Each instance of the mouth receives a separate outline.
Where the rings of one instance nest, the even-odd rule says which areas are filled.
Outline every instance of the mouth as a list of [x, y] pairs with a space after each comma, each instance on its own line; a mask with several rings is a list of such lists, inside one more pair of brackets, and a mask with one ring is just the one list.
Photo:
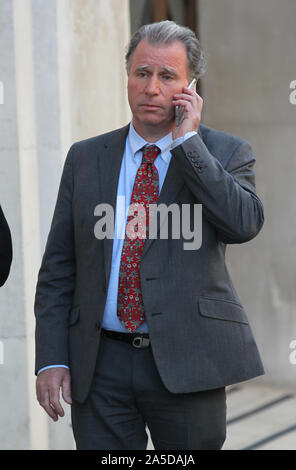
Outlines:
[[161, 108], [162, 107], [154, 104], [144, 103], [139, 106], [149, 110], [156, 110]]

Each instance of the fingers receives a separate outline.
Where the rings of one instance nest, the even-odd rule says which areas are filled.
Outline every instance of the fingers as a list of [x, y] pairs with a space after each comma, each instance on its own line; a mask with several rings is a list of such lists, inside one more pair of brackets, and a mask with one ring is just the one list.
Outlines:
[[48, 390], [41, 390], [39, 393], [39, 400], [38, 398], [39, 403], [50, 417], [56, 422], [58, 419], [58, 414], [50, 403], [49, 392]]
[[57, 421], [59, 417], [63, 417], [65, 413], [60, 401], [60, 388], [62, 387], [63, 398], [67, 403], [71, 404], [70, 376], [69, 370], [58, 368], [56, 369], [49, 369], [42, 372], [37, 376], [36, 385], [36, 391], [37, 399], [39, 403], [50, 417], [55, 421]]
[[195, 90], [191, 89], [189, 89], [185, 87], [185, 89], [184, 87], [182, 93], [174, 95], [174, 96], [181, 95], [192, 96], [194, 98], [198, 99], [202, 101], [202, 99]]
[[185, 114], [189, 112], [193, 112], [194, 110], [194, 108], [191, 102], [188, 101], [183, 99], [180, 99], [173, 101], [173, 103], [176, 106], [183, 106], [181, 107], [185, 108]]
[[182, 93], [174, 95], [172, 103], [175, 106], [182, 106], [185, 110], [183, 119], [180, 124], [176, 125], [173, 131], [173, 139], [183, 136], [188, 132], [193, 131], [197, 131], [201, 120], [201, 114], [203, 102], [202, 98], [193, 90], [188, 89], [184, 88]]
[[57, 416], [63, 417], [64, 415], [64, 410], [60, 402], [60, 398], [59, 387], [53, 386], [49, 391], [49, 399], [50, 405], [54, 411]]
[[186, 107], [184, 108], [188, 110], [192, 109], [196, 111], [197, 112], [201, 113], [202, 106], [203, 102], [202, 98], [193, 90], [190, 90], [186, 88], [184, 88], [183, 93], [173, 95], [173, 104], [176, 106], [181, 106]]

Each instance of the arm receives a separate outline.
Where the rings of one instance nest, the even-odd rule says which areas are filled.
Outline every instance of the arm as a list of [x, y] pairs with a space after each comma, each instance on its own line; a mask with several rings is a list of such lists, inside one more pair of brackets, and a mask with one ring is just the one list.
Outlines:
[[238, 143], [230, 154], [225, 169], [221, 164], [208, 150], [201, 139], [197, 134], [173, 151], [177, 163], [189, 188], [203, 207], [203, 213], [216, 229], [220, 240], [226, 243], [242, 243], [250, 240], [255, 237], [262, 227], [264, 220], [263, 206], [255, 191], [255, 180], [253, 168], [255, 160], [251, 147], [245, 142]]
[[3, 211], [0, 205], [0, 286], [4, 285], [8, 277], [11, 265], [12, 259], [12, 243], [10, 230], [6, 220]]
[[[229, 147], [229, 154], [224, 168], [217, 158], [211, 154], [199, 135], [195, 135], [171, 151], [188, 186], [197, 199], [202, 205], [203, 213], [216, 228], [219, 239], [225, 243], [240, 243], [250, 240], [257, 235], [263, 225], [264, 219], [263, 206], [256, 193], [254, 171], [255, 158], [251, 148], [248, 143], [234, 138]], [[185, 116], [181, 125], [173, 130], [173, 135], [175, 139], [184, 135], [188, 132], [199, 129], [203, 101], [195, 91], [184, 89], [182, 94], [175, 95], [173, 102], [175, 106], [180, 105], [185, 107]]]
[[41, 372], [41, 369], [58, 364], [68, 364], [68, 317], [72, 304], [72, 300], [75, 284], [75, 255], [72, 210], [73, 180], [72, 169], [73, 147], [71, 147], [65, 163], [52, 222], [38, 278], [35, 301], [36, 329], [35, 333], [36, 343], [36, 361], [35, 372], [39, 371], [36, 382], [36, 390], [38, 401], [55, 422], [58, 415], [63, 416], [64, 413], [59, 401], [59, 390], [62, 386], [64, 400], [70, 403], [70, 375], [69, 370], [63, 367], [51, 367]]
[[36, 329], [35, 333], [36, 343], [36, 372], [46, 366], [57, 364], [68, 364], [68, 317], [72, 304], [72, 299], [75, 283], [75, 257], [72, 212], [73, 179], [72, 174], [72, 147], [68, 154], [64, 167], [55, 209], [49, 234], [38, 277], [35, 300]]

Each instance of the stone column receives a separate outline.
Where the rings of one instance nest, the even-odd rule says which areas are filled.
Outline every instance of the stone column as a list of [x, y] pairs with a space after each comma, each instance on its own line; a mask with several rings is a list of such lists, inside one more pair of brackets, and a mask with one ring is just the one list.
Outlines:
[[74, 447], [70, 423], [70, 408], [65, 404], [66, 416], [57, 423], [52, 423], [35, 401], [34, 350], [34, 318], [33, 307], [37, 276], [53, 212], [64, 159], [71, 144], [75, 141], [93, 136], [126, 124], [130, 118], [126, 94], [126, 77], [124, 65], [124, 50], [129, 38], [129, 4], [128, 0], [36, 0], [1, 0], [0, 5], [0, 200], [12, 231], [14, 257], [10, 276], [6, 284], [0, 291], [0, 449], [70, 449]]

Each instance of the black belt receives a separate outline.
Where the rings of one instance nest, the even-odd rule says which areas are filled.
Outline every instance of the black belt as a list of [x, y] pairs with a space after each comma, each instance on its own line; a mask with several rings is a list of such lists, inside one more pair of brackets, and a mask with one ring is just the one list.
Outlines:
[[151, 342], [149, 338], [149, 334], [147, 333], [124, 333], [108, 330], [102, 328], [102, 334], [110, 338], [117, 340], [126, 342], [131, 345], [135, 348], [147, 348], [150, 346]]

